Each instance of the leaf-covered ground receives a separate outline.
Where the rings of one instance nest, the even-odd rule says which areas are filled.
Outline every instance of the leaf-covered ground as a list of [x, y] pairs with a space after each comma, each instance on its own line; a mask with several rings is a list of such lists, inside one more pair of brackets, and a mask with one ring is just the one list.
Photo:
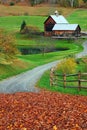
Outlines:
[[76, 96], [58, 93], [50, 92], [41, 92], [39, 93], [24, 93], [6, 94], [0, 94], [0, 130], [87, 130], [87, 97], [85, 96]]

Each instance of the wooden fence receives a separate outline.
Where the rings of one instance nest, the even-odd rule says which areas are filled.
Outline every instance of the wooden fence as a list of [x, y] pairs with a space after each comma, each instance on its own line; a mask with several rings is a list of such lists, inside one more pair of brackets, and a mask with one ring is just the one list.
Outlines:
[[[62, 87], [66, 88], [66, 87], [70, 87], [70, 88], [78, 88], [78, 90], [81, 90], [82, 87], [83, 89], [87, 89], [87, 86], [82, 86], [82, 82], [86, 83], [86, 85], [87, 85], [87, 79], [85, 79], [87, 77], [87, 73], [82, 73], [79, 71], [78, 73], [75, 74], [66, 74], [65, 72], [64, 74], [59, 74], [54, 71], [54, 68], [51, 68], [51, 70], [50, 70], [50, 86], [54, 86], [55, 85], [58, 86], [58, 82], [60, 82], [63, 83], [63, 86]], [[71, 83], [72, 81], [73, 83], [77, 82], [77, 86], [67, 86], [67, 83]], [[67, 77], [74, 77], [74, 79], [71, 78], [71, 80], [67, 80]], [[85, 77], [84, 79], [82, 79], [83, 76]], [[63, 77], [60, 79], [60, 77]], [[76, 78], [75, 78], [76, 77]]]

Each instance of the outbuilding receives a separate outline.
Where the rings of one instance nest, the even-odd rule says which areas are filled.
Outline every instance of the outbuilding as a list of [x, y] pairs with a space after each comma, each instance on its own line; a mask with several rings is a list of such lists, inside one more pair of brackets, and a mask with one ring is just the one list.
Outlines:
[[44, 32], [45, 36], [58, 36], [62, 37], [69, 36], [76, 36], [74, 37], [80, 36], [81, 29], [79, 25], [77, 24], [69, 24], [69, 23], [65, 18], [65, 17], [61, 15], [60, 16], [56, 10], [54, 15], [50, 15], [46, 20], [44, 23]]

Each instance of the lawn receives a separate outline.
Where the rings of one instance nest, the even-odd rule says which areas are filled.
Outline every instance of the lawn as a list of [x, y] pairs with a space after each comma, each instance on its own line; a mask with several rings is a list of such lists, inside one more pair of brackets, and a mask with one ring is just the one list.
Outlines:
[[71, 23], [76, 23], [80, 25], [82, 30], [85, 31], [87, 31], [87, 16], [86, 12], [87, 14], [87, 9], [77, 9], [79, 10], [75, 10], [72, 14], [67, 17], [67, 20]]
[[11, 32], [20, 31], [20, 27], [23, 21], [24, 19], [26, 23], [28, 25], [30, 25], [37, 26], [42, 32], [43, 28], [43, 24], [46, 18], [47, 17], [42, 16], [44, 17], [40, 16], [26, 16], [22, 15], [24, 16], [10, 16], [0, 17], [0, 27], [5, 29], [6, 30]]

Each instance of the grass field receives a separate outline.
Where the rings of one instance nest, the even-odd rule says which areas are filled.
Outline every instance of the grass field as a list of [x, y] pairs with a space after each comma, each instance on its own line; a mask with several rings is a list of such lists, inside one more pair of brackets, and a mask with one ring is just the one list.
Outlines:
[[20, 31], [20, 27], [24, 19], [27, 25], [29, 25], [33, 26], [31, 25], [36, 26], [42, 31], [43, 31], [43, 22], [45, 21], [46, 17], [38, 16], [8, 16], [4, 17], [0, 17], [0, 27], [5, 29], [10, 32]]
[[87, 16], [86, 12], [87, 14], [87, 9], [79, 9], [75, 11], [73, 13], [67, 17], [67, 20], [71, 23], [76, 23], [80, 25], [82, 30], [87, 31]]

